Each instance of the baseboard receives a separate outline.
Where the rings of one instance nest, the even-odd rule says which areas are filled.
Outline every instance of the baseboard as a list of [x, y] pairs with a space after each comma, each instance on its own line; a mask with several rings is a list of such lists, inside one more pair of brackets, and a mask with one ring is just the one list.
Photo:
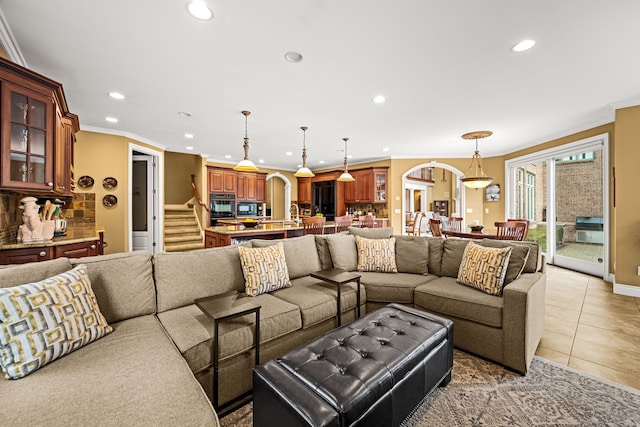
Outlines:
[[623, 295], [640, 298], [640, 286], [636, 286], [616, 283], [614, 278], [613, 283], [613, 293], [616, 294]]

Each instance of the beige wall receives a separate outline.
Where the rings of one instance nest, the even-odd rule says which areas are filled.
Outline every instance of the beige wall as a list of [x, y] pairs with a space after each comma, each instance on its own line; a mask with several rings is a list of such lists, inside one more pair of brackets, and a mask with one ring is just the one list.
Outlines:
[[615, 222], [615, 274], [617, 283], [628, 285], [640, 286], [640, 278], [637, 274], [637, 269], [640, 264], [640, 198], [636, 187], [640, 174], [638, 163], [640, 156], [640, 106], [616, 110], [615, 133], [615, 152], [612, 157], [615, 170], [615, 206], [612, 211]]
[[[81, 131], [76, 134], [77, 140], [74, 147], [74, 175], [76, 179], [84, 175], [91, 176], [95, 182], [94, 187], [84, 190], [76, 187], [76, 192], [92, 192], [96, 194], [96, 225], [105, 227], [105, 239], [108, 243], [105, 253], [124, 252], [128, 247], [128, 196], [129, 192], [128, 165], [129, 142], [158, 151], [161, 156], [162, 151], [143, 143], [123, 137], [85, 131]], [[115, 177], [119, 183], [114, 190], [103, 189], [102, 182], [105, 177]], [[117, 197], [118, 202], [115, 206], [107, 208], [102, 203], [102, 198], [109, 193]]]
[[[193, 198], [194, 194], [191, 185], [191, 175], [198, 175], [201, 171], [201, 156], [166, 151], [164, 159], [164, 182], [165, 204], [184, 204]], [[198, 190], [202, 192], [197, 180]]]

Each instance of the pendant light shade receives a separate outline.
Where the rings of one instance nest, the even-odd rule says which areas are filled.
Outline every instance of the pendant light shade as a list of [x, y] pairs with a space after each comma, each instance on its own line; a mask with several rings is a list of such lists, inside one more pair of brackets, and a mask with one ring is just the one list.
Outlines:
[[294, 176], [299, 177], [314, 177], [315, 175], [306, 165], [307, 154], [306, 153], [306, 131], [309, 127], [303, 126], [299, 128], [303, 131], [303, 142], [302, 161], [302, 165], [294, 175]]
[[464, 185], [469, 188], [478, 189], [487, 187], [493, 180], [493, 178], [486, 175], [482, 168], [481, 161], [481, 157], [478, 150], [478, 139], [487, 137], [492, 135], [492, 131], [477, 131], [462, 135], [462, 139], [475, 139], [475, 150], [470, 166], [461, 180]]
[[347, 149], [347, 142], [350, 138], [343, 138], [345, 148], [344, 149], [345, 154], [344, 161], [344, 171], [337, 180], [337, 181], [344, 182], [352, 182], [356, 180], [353, 177], [348, 171]]
[[242, 111], [242, 113], [245, 117], [245, 131], [243, 149], [244, 147], [244, 159], [237, 164], [233, 169], [237, 171], [250, 172], [255, 172], [259, 170], [252, 161], [249, 160], [249, 141], [247, 129], [247, 118], [251, 113], [248, 111]]

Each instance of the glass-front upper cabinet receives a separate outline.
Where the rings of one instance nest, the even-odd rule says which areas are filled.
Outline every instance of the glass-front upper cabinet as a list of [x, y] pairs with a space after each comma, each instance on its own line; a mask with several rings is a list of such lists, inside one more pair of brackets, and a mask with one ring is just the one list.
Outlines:
[[52, 190], [53, 182], [53, 166], [54, 110], [55, 106], [52, 99], [37, 92], [4, 80], [2, 84], [2, 166], [1, 183], [3, 188], [14, 188], [40, 190]]
[[374, 203], [382, 203], [387, 201], [387, 170], [382, 171], [374, 169], [374, 182], [375, 188], [374, 199]]

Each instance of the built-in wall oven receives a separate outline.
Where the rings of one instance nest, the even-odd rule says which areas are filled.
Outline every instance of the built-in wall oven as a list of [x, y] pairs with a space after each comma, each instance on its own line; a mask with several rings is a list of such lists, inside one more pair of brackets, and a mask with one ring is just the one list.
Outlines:
[[210, 220], [211, 226], [216, 226], [219, 219], [231, 219], [235, 217], [235, 194], [215, 193], [210, 193]]
[[257, 216], [258, 213], [257, 208], [257, 202], [238, 202], [237, 205], [237, 216]]

